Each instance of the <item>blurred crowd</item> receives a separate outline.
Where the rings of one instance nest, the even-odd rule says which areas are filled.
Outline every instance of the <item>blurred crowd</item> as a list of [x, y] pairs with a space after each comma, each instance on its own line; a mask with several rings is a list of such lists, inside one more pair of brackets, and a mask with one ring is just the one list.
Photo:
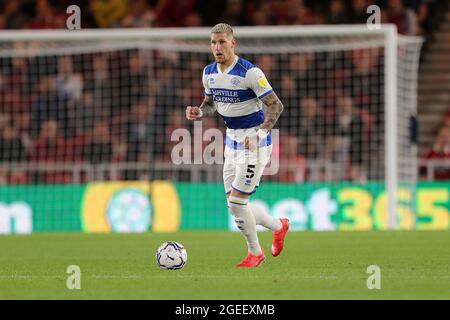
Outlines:
[[439, 0], [281, 0], [264, 1], [254, 0], [102, 0], [2, 0], [0, 10], [0, 29], [19, 29], [66, 28], [66, 7], [75, 4], [81, 8], [81, 28], [108, 28], [183, 27], [211, 26], [219, 22], [226, 22], [234, 26], [256, 25], [290, 25], [366, 23], [368, 16], [366, 12], [368, 6], [374, 4], [381, 7], [381, 22], [395, 23], [400, 33], [412, 35], [423, 35], [430, 31], [433, 23], [428, 18], [436, 8], [436, 4]]
[[[440, 127], [437, 132], [433, 145], [424, 152], [423, 158], [429, 160], [441, 160], [445, 159], [450, 161], [450, 110], [445, 116]], [[448, 165], [446, 166], [439, 167], [435, 170], [434, 179], [450, 179], [450, 170]], [[424, 173], [425, 168], [421, 168], [422, 174]]]
[[[202, 69], [212, 59], [208, 53], [175, 53], [164, 55], [152, 50], [127, 50], [102, 53], [33, 57], [0, 58], [0, 138], [1, 162], [78, 163], [100, 164], [105, 163], [134, 163], [170, 162], [172, 148], [178, 141], [171, 142], [170, 138], [174, 130], [183, 128], [192, 131], [192, 122], [187, 121], [184, 115], [184, 106], [200, 103], [203, 98]], [[326, 160], [345, 165], [338, 179], [361, 181], [379, 178], [381, 160], [372, 156], [382, 152], [383, 112], [382, 108], [383, 76], [382, 49], [375, 48], [336, 52], [244, 55], [263, 70], [275, 90], [287, 106], [279, 120], [280, 144], [276, 151], [280, 159], [295, 165], [295, 168], [282, 166], [276, 179], [289, 183], [310, 178], [305, 164]], [[3, 178], [11, 182], [41, 181], [46, 182], [70, 182], [71, 175], [46, 173], [31, 176], [26, 172]], [[222, 121], [217, 116], [202, 120], [203, 132], [210, 128], [225, 129]], [[124, 173], [124, 179], [137, 179], [136, 173], [131, 170]]]
[[[202, 68], [212, 60], [207, 53], [175, 53], [163, 55], [153, 50], [124, 50], [74, 55], [0, 58], [0, 179], [0, 183], [71, 183], [71, 172], [10, 171], [1, 168], [1, 164], [22, 162], [83, 164], [140, 163], [169, 162], [172, 148], [178, 142], [171, 142], [170, 137], [175, 129], [183, 128], [192, 131], [192, 123], [184, 118], [184, 106], [198, 104], [203, 100]], [[313, 176], [306, 164], [315, 164], [325, 160], [344, 165], [338, 171], [335, 179], [362, 182], [383, 177], [383, 124], [383, 61], [382, 50], [376, 48], [336, 52], [285, 54], [257, 54], [244, 56], [262, 69], [287, 108], [279, 120], [280, 146], [274, 150], [282, 160], [292, 165], [280, 167], [280, 173], [273, 179], [286, 182], [300, 182], [306, 180], [330, 180], [330, 177]], [[239, 0], [217, 1], [190, 0], [128, 1], [117, 0], [105, 1], [91, 0], [82, 5], [82, 27], [147, 27], [210, 26], [218, 21], [225, 21], [235, 25], [344, 23], [365, 23], [367, 5], [375, 2], [383, 6], [383, 20], [397, 23], [401, 32], [409, 34], [423, 34], [429, 26], [426, 18], [434, 1], [408, 1], [391, 0], [387, 2], [359, 0], [347, 1], [243, 1]], [[4, 28], [65, 28], [65, 8], [75, 1], [21, 1], [3, 1], [0, 13], [0, 26]], [[448, 152], [450, 127], [447, 119], [433, 149], [437, 153]], [[209, 128], [225, 129], [219, 118], [208, 118], [203, 120], [203, 132]], [[139, 172], [131, 169], [123, 172], [121, 179], [139, 179]]]

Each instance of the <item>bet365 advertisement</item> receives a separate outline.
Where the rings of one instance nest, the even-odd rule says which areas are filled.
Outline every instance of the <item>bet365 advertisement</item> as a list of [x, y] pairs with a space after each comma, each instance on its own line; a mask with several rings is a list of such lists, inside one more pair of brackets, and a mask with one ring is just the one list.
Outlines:
[[[226, 200], [222, 184], [212, 183], [173, 183], [169, 181], [156, 181], [152, 182], [101, 182], [84, 185], [32, 186], [0, 186], [0, 234], [25, 234], [34, 232], [77, 231], [102, 233], [113, 232], [124, 233], [151, 232], [172, 232], [180, 230], [236, 230], [233, 220], [227, 211]], [[383, 230], [388, 228], [389, 222], [387, 211], [387, 196], [382, 184], [372, 183], [364, 185], [342, 184], [289, 184], [265, 183], [251, 199], [253, 203], [275, 217], [290, 217], [293, 230], [299, 231], [308, 230], [325, 231], [344, 230]], [[413, 192], [405, 188], [398, 191], [397, 229], [406, 230], [448, 230], [450, 226], [450, 182], [419, 183]]]

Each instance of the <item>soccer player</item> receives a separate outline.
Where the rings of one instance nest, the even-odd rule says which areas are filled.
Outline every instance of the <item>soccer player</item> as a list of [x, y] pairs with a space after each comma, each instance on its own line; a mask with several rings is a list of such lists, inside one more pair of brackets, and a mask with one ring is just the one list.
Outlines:
[[[265, 259], [265, 255], [260, 246], [256, 230], [256, 225], [262, 225], [274, 232], [271, 254], [277, 257], [283, 249], [285, 236], [289, 228], [289, 219], [275, 219], [259, 208], [249, 204], [249, 197], [256, 191], [265, 166], [269, 162], [272, 149], [270, 130], [273, 128], [283, 109], [283, 105], [271, 87], [261, 69], [235, 54], [236, 41], [231, 26], [220, 22], [211, 29], [211, 49], [216, 62], [208, 65], [204, 69], [202, 78], [205, 91], [205, 97], [200, 107], [194, 106], [186, 106], [186, 117], [190, 120], [197, 120], [214, 114], [216, 110], [222, 117], [227, 127], [225, 145], [223, 175], [224, 185], [228, 200], [228, 207], [239, 229], [246, 239], [248, 248], [248, 256], [236, 267], [258, 267]], [[262, 102], [266, 107], [266, 113], [262, 107]]]

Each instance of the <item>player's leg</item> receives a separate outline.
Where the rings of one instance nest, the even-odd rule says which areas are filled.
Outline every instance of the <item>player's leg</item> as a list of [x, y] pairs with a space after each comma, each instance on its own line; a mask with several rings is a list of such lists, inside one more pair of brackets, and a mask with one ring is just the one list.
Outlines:
[[[263, 226], [274, 232], [271, 252], [273, 256], [278, 256], [283, 249], [285, 236], [289, 229], [289, 220], [285, 218], [279, 219], [273, 217], [259, 207], [254, 205], [250, 204], [250, 209], [255, 217], [256, 224]], [[272, 145], [258, 148], [258, 155], [256, 160], [256, 166], [252, 167], [245, 172], [241, 172], [236, 176], [242, 177], [240, 182], [238, 178], [234, 183], [237, 185], [242, 185], [243, 181], [244, 173], [248, 173], [245, 176], [245, 184], [250, 183], [249, 178], [252, 180], [251, 185], [254, 189], [254, 193], [258, 187], [265, 168], [270, 159], [272, 149]], [[239, 167], [238, 171], [243, 169]]]
[[256, 224], [264, 227], [274, 232], [273, 237], [271, 252], [273, 256], [278, 256], [284, 248], [284, 240], [287, 233], [289, 229], [289, 220], [286, 218], [277, 219], [268, 214], [268, 213], [259, 206], [249, 203], [250, 209], [255, 218]]
[[237, 167], [235, 161], [236, 155], [235, 152], [237, 151], [226, 147], [225, 154], [225, 161], [223, 171], [224, 186], [227, 194], [227, 198], [229, 212], [233, 215], [236, 225], [245, 238], [247, 243], [248, 253], [247, 257], [237, 266], [244, 267], [257, 267], [265, 258], [265, 257], [261, 250], [256, 230], [256, 223], [255, 218], [249, 208], [249, 197], [251, 192], [242, 192], [233, 187], [233, 183], [236, 179]]
[[249, 207], [249, 195], [233, 189], [228, 198], [228, 203], [231, 213], [234, 217], [235, 222], [238, 228], [244, 236], [247, 242], [248, 252], [246, 257], [237, 267], [256, 267], [262, 263], [265, 259], [265, 256], [260, 246], [256, 228], [256, 223], [255, 218]]
[[264, 227], [274, 232], [279, 230], [282, 226], [281, 220], [273, 217], [260, 207], [252, 203], [249, 204], [249, 205], [252, 212], [255, 217], [256, 224]]
[[[236, 185], [240, 185], [243, 189], [250, 190], [253, 194], [258, 187], [265, 167], [270, 159], [270, 155], [272, 150], [270, 145], [266, 147], [262, 148], [255, 152], [259, 152], [258, 156], [251, 157], [250, 155], [245, 155], [245, 153], [237, 153], [236, 156], [240, 155], [241, 157], [236, 162], [243, 165], [235, 167], [239, 171], [240, 169], [239, 175], [235, 182]], [[281, 228], [281, 224], [280, 220], [274, 218], [253, 204], [249, 203], [250, 208], [255, 218], [256, 225], [260, 225], [273, 231], [277, 231]], [[247, 165], [248, 161], [249, 162], [254, 164]], [[236, 179], [234, 175], [232, 181]]]
[[228, 204], [230, 212], [234, 216], [234, 220], [238, 228], [246, 239], [248, 247], [248, 252], [250, 252], [254, 255], [260, 255], [262, 251], [261, 250], [256, 230], [256, 223], [255, 218], [250, 209], [249, 204], [249, 195], [245, 194], [233, 189], [228, 199]]
[[[266, 212], [261, 208], [253, 203], [248, 202], [248, 206], [249, 206], [251, 211], [255, 218], [256, 225], [259, 225], [264, 227], [272, 231], [276, 231], [280, 229], [282, 225], [280, 219], [276, 219]], [[231, 193], [231, 191], [227, 191], [226, 193], [227, 201]]]
[[[266, 212], [260, 207], [253, 204], [249, 202], [248, 204], [249, 208], [255, 219], [256, 225], [260, 225], [274, 232], [274, 240], [272, 246], [272, 254], [275, 256], [279, 255], [283, 248], [285, 235], [288, 230], [289, 226], [289, 219], [277, 219], [273, 217]], [[228, 199], [232, 191], [230, 191], [226, 194]], [[228, 207], [230, 209], [229, 204]]]
[[261, 251], [256, 231], [256, 223], [255, 218], [249, 207], [249, 193], [244, 193], [232, 188], [232, 182], [235, 177], [235, 166], [229, 163], [225, 160], [224, 168], [223, 172], [225, 189], [227, 193], [227, 203], [229, 212], [233, 215], [235, 223], [247, 241], [248, 251], [255, 255], [259, 255]]

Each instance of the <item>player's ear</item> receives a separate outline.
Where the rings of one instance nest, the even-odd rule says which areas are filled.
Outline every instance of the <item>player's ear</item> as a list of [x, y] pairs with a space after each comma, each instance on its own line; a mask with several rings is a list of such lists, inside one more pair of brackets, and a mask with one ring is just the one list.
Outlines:
[[232, 47], [235, 48], [237, 44], [237, 42], [235, 38], [233, 36], [231, 43], [232, 43]]

